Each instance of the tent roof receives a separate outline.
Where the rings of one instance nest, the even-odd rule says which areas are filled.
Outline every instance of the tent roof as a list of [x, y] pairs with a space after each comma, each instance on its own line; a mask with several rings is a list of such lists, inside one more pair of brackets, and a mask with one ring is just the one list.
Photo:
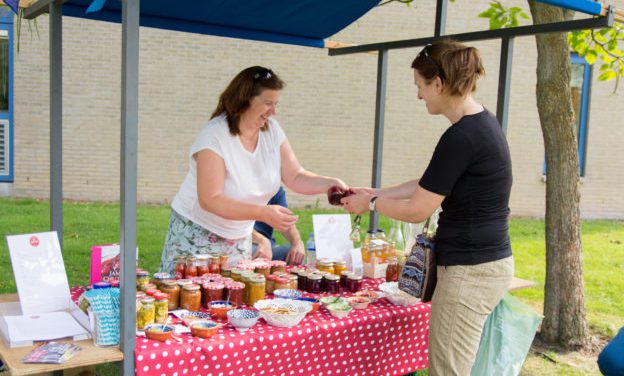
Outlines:
[[[215, 0], [205, 1], [189, 0], [141, 0], [140, 25], [150, 27], [203, 34], [316, 47], [324, 47], [324, 40], [348, 26], [378, 4], [380, 0]], [[121, 22], [121, 1], [106, 1], [100, 11], [85, 13], [94, 0], [69, 0], [63, 4], [63, 15], [112, 22]]]

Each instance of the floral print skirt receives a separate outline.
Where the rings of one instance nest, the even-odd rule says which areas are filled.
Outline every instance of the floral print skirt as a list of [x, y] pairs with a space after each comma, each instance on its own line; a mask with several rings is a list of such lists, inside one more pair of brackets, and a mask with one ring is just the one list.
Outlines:
[[160, 268], [162, 272], [172, 273], [175, 268], [175, 261], [177, 256], [188, 256], [202, 254], [218, 255], [227, 254], [229, 257], [229, 265], [235, 265], [240, 259], [251, 259], [251, 234], [247, 237], [239, 239], [226, 239], [208, 230], [179, 214], [173, 208], [171, 212], [169, 226], [162, 253]]

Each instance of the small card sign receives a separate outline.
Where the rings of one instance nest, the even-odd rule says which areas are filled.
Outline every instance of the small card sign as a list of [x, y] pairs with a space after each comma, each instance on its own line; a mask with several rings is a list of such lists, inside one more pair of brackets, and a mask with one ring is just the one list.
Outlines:
[[315, 238], [316, 252], [317, 259], [324, 258], [335, 261], [340, 260], [349, 261], [351, 258], [351, 251], [353, 248], [353, 243], [348, 236], [351, 232], [351, 224], [350, 215], [346, 214], [330, 214], [328, 215], [313, 215], [313, 225]]
[[21, 235], [6, 236], [22, 313], [24, 315], [31, 315], [68, 309], [71, 305], [71, 300], [69, 286], [57, 234], [56, 232], [47, 232]]

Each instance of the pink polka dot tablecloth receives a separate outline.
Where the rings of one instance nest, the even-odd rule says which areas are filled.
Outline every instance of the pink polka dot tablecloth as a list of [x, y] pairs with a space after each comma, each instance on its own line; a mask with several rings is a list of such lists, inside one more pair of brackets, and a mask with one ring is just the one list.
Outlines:
[[[267, 375], [402, 375], [428, 367], [428, 337], [430, 304], [417, 304], [409, 307], [393, 305], [384, 298], [362, 310], [354, 310], [345, 318], [335, 318], [322, 308], [317, 312], [308, 316], [294, 328], [283, 328], [271, 326], [260, 319], [257, 325], [245, 332], [239, 332], [226, 323], [215, 336], [209, 339], [203, 339], [181, 333], [182, 343], [173, 341], [159, 342], [136, 336], [135, 362], [137, 375]], [[384, 280], [365, 280], [366, 285], [373, 288]]]

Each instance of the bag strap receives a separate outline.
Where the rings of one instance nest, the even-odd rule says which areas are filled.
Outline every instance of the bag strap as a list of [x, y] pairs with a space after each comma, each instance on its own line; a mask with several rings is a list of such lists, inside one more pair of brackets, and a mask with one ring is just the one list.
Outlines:
[[426, 221], [423, 227], [422, 234], [423, 235], [426, 237], [427, 236], [430, 223], [431, 219], [431, 215]]

